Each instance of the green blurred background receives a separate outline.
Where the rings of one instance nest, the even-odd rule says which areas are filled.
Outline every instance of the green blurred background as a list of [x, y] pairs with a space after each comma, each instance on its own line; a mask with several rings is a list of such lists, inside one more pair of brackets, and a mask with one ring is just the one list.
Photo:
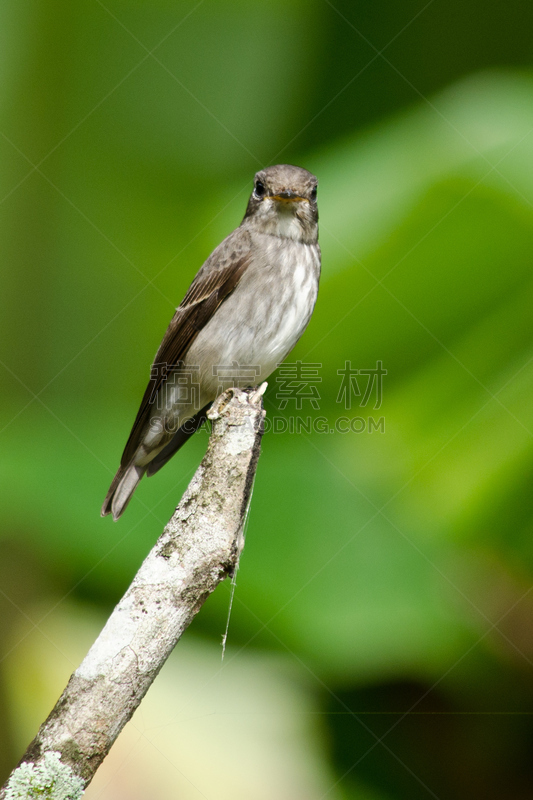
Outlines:
[[[215, 245], [241, 221], [254, 171], [270, 163], [296, 163], [318, 174], [323, 276], [314, 320], [289, 360], [320, 364], [320, 409], [280, 407], [274, 375], [265, 399], [268, 416], [384, 418], [384, 431], [365, 425], [362, 433], [267, 433], [264, 441], [231, 619], [228, 655], [221, 666], [219, 644], [228, 611], [229, 587], [224, 585], [209, 599], [103, 768], [87, 797], [114, 798], [333, 798], [379, 800], [530, 798], [533, 793], [533, 493], [533, 312], [533, 6], [520, 0], [429, 1], [272, 0], [263, 4], [232, 0], [82, 0], [3, 0], [0, 9], [1, 492], [0, 587], [0, 779], [8, 775], [175, 507], [207, 445], [204, 430], [158, 475], [142, 483], [125, 516], [115, 525], [98, 513], [128, 433], [160, 338], [195, 272]], [[386, 368], [381, 408], [336, 402], [346, 361], [356, 369]]]

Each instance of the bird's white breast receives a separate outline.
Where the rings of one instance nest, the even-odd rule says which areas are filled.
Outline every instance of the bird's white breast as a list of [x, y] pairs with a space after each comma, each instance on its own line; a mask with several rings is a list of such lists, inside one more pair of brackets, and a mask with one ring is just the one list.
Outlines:
[[[317, 297], [320, 268], [320, 252], [318, 246], [276, 236], [257, 234], [254, 243], [255, 256], [236, 289], [223, 303], [192, 345], [187, 359], [189, 363], [200, 364], [202, 376], [212, 375], [214, 365], [227, 365], [237, 362], [240, 366], [251, 365], [260, 367], [257, 383], [265, 380], [296, 344], [309, 322]], [[250, 385], [249, 377], [243, 380], [243, 385]], [[213, 392], [216, 379], [210, 388]]]
[[[281, 256], [284, 262], [282, 284], [278, 287], [282, 309], [277, 324], [270, 337], [261, 338], [261, 346], [265, 348], [261, 354], [263, 361], [274, 363], [274, 367], [281, 362], [298, 341], [309, 321], [316, 299], [318, 287], [316, 272], [316, 260], [310, 245], [295, 244], [293, 251]], [[287, 284], [283, 290], [283, 283]]]

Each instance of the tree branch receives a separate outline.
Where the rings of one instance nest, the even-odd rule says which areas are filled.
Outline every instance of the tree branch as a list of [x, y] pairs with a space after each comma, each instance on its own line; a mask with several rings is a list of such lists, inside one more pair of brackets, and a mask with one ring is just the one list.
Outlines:
[[78, 800], [122, 729], [131, 717], [182, 634], [209, 595], [225, 577], [235, 572], [244, 543], [243, 530], [258, 459], [265, 412], [261, 408], [264, 385], [258, 390], [229, 389], [214, 404], [208, 415], [214, 424], [207, 452], [173, 516], [82, 663], [74, 673], [59, 700], [0, 793], [0, 800], [27, 800], [34, 797], [51, 797], [55, 800]]

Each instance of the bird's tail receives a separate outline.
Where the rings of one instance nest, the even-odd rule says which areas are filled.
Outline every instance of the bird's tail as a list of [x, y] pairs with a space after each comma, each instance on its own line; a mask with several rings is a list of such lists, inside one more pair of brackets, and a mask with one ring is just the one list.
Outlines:
[[128, 504], [138, 484], [146, 471], [146, 467], [131, 464], [126, 467], [120, 467], [112, 482], [103, 504], [101, 512], [101, 516], [112, 514], [115, 521], [121, 516]]

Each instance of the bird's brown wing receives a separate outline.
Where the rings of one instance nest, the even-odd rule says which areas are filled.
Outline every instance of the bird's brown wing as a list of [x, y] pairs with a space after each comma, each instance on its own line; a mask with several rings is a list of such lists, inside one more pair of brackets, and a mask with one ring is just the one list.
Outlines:
[[209, 321], [220, 305], [236, 287], [250, 262], [251, 258], [248, 242], [240, 241], [233, 246], [230, 235], [213, 253], [198, 273], [170, 323], [155, 357], [151, 372], [151, 378], [145, 392], [121, 459], [121, 466], [126, 467], [131, 461], [138, 447], [144, 427], [149, 418], [151, 408], [161, 388], [167, 379], [179, 366], [199, 332]]

